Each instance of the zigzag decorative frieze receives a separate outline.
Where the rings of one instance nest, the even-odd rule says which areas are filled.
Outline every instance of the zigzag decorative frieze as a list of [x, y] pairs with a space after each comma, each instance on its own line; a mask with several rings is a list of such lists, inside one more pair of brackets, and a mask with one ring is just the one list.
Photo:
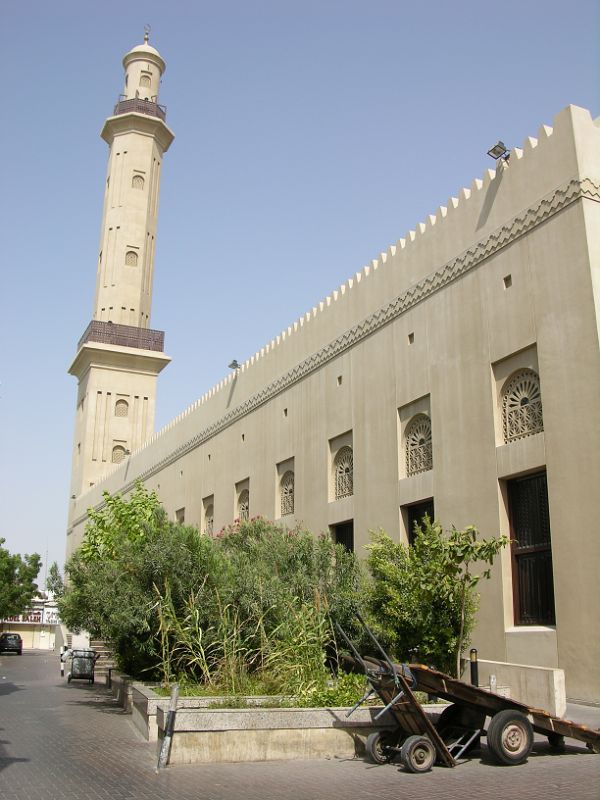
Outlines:
[[[138, 475], [120, 490], [125, 493], [134, 487], [136, 480], [146, 480], [221, 432], [234, 422], [250, 413], [325, 364], [392, 321], [409, 309], [478, 266], [488, 258], [527, 233], [577, 200], [586, 199], [600, 202], [600, 185], [588, 178], [580, 180], [573, 179], [516, 216], [509, 222], [494, 231], [490, 235], [432, 273], [313, 354], [201, 431], [168, 455]], [[72, 523], [78, 524], [87, 518], [83, 515]], [[101, 503], [95, 508], [101, 508], [105, 503]]]

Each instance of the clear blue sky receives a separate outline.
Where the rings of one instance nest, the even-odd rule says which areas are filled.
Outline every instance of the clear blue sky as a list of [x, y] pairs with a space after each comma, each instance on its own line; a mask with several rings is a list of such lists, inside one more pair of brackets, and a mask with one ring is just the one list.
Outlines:
[[0, 51], [2, 55], [0, 237], [0, 309], [2, 352], [0, 367], [0, 534], [11, 551], [48, 553], [49, 560], [63, 563], [76, 389], [75, 379], [66, 374], [80, 336], [91, 318], [107, 153], [99, 132], [122, 87], [122, 55], [143, 39], [144, 23], [152, 25], [151, 41], [168, 63], [160, 95], [176, 138], [164, 161], [151, 326], [166, 331], [166, 351], [174, 360], [158, 380], [158, 428], [226, 375], [231, 358], [246, 359], [493, 164], [485, 151], [499, 139], [518, 147], [569, 102], [600, 114], [600, 3], [596, 0], [505, 0], [501, 3], [385, 0], [231, 0], [154, 2], [0, 0]]

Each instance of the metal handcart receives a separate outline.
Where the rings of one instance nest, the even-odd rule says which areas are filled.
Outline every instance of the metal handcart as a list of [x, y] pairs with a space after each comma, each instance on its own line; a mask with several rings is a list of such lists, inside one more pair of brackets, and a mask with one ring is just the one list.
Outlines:
[[74, 649], [66, 653], [71, 660], [70, 670], [67, 674], [67, 682], [69, 683], [73, 680], [88, 680], [89, 684], [94, 684], [94, 676], [95, 664], [100, 654], [90, 649]]
[[[429, 771], [436, 762], [451, 768], [478, 747], [481, 736], [486, 736], [488, 749], [496, 762], [505, 765], [516, 765], [525, 761], [532, 750], [534, 732], [547, 736], [551, 748], [562, 749], [565, 736], [583, 741], [593, 753], [600, 753], [600, 732], [554, 716], [547, 712], [486, 691], [419, 664], [395, 664], [358, 613], [357, 617], [382, 658], [362, 657], [341, 627], [335, 626], [351, 652], [342, 656], [341, 665], [347, 671], [364, 672], [368, 687], [366, 693], [349, 712], [348, 716], [365, 701], [375, 694], [385, 706], [374, 719], [382, 719], [382, 729], [371, 733], [366, 740], [366, 751], [371, 760], [379, 764], [388, 763], [399, 755], [403, 765], [408, 771], [418, 773]], [[422, 691], [450, 701], [434, 724], [415, 697], [414, 691]], [[390, 716], [394, 727], [386, 727]]]

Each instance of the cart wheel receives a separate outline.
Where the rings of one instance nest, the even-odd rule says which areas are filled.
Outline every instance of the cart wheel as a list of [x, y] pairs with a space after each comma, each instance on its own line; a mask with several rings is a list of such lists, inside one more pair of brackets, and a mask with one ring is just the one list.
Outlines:
[[525, 761], [531, 752], [533, 741], [533, 730], [531, 724], [525, 715], [520, 712], [508, 708], [495, 714], [491, 719], [487, 734], [488, 745], [493, 756], [500, 763], [506, 765], [516, 765]]
[[565, 741], [564, 736], [555, 732], [552, 732], [547, 735], [549, 745], [552, 750], [557, 751], [563, 751], [565, 748]]
[[389, 731], [376, 731], [368, 735], [365, 745], [366, 752], [371, 761], [376, 764], [385, 764], [390, 762], [396, 754], [394, 748], [397, 742], [397, 736], [393, 733]]
[[423, 736], [414, 735], [407, 738], [403, 744], [401, 750], [400, 758], [403, 765], [408, 771], [415, 773], [420, 773], [430, 771], [434, 764], [436, 759], [436, 752], [433, 744], [428, 738]]
[[600, 743], [596, 743], [588, 742], [586, 744], [587, 749], [593, 753], [598, 754], [600, 754]]

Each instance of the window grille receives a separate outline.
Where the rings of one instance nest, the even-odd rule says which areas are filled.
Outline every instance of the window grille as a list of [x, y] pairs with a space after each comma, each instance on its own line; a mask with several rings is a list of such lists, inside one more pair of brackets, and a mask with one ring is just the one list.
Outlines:
[[126, 400], [122, 399], [116, 400], [115, 409], [115, 417], [128, 417], [128, 412], [129, 406]]
[[407, 427], [405, 435], [406, 461], [406, 473], [408, 477], [425, 471], [431, 470], [433, 466], [432, 453], [432, 441], [431, 420], [426, 414], [420, 414], [413, 418]]
[[139, 175], [134, 175], [132, 179], [132, 187], [136, 189], [143, 189], [144, 187], [144, 180], [143, 176]]
[[145, 88], [150, 88], [151, 86], [151, 80], [150, 76], [146, 75], [142, 75], [140, 79], [140, 87]]
[[353, 452], [351, 446], [345, 446], [340, 449], [336, 455], [334, 463], [335, 493], [335, 500], [353, 495]]
[[240, 521], [249, 519], [249, 490], [244, 490], [239, 494], [238, 503], [238, 516]]
[[125, 263], [128, 266], [137, 266], [138, 262], [138, 254], [134, 251], [131, 250], [126, 252]]
[[280, 488], [281, 494], [281, 516], [289, 515], [294, 513], [294, 472], [290, 471], [286, 471], [281, 480]]
[[114, 446], [112, 452], [112, 463], [118, 464], [122, 462], [126, 454], [125, 448], [121, 446]]
[[211, 504], [206, 507], [205, 514], [204, 534], [211, 536], [213, 534], [214, 526], [214, 506]]
[[513, 576], [513, 590], [515, 598], [515, 625], [555, 625], [555, 615], [551, 536], [546, 474], [543, 472], [521, 478], [514, 479], [508, 482], [508, 493], [512, 546]]
[[542, 404], [539, 377], [533, 370], [523, 369], [514, 374], [507, 383], [502, 393], [502, 413], [504, 442], [508, 443], [535, 434], [543, 430]]

